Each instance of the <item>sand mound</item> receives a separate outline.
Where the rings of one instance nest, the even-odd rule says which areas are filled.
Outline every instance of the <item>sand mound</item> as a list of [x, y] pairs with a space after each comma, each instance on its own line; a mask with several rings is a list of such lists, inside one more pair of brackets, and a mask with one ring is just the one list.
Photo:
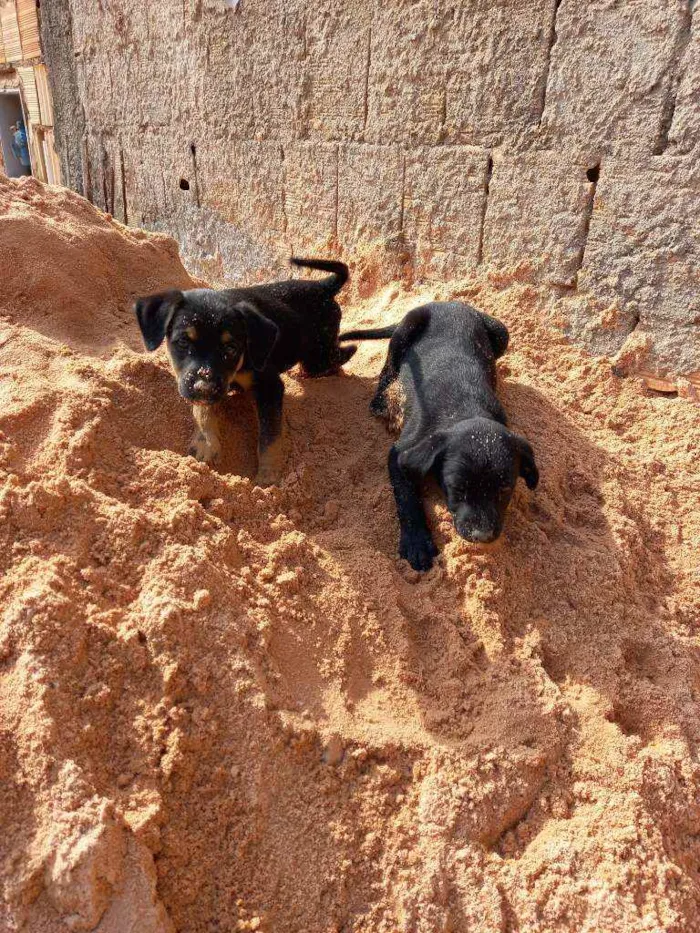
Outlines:
[[[216, 930], [311, 931], [649, 931], [698, 929], [700, 847], [698, 590], [694, 579], [698, 541], [697, 408], [682, 400], [653, 396], [633, 379], [617, 380], [605, 359], [592, 359], [537, 322], [541, 296], [528, 284], [488, 277], [406, 296], [397, 285], [356, 303], [348, 320], [393, 320], [425, 296], [461, 295], [502, 318], [512, 330], [512, 348], [500, 368], [501, 390], [515, 427], [531, 438], [543, 477], [537, 493], [517, 490], [502, 543], [486, 552], [456, 539], [439, 500], [430, 510], [444, 558], [422, 579], [395, 562], [396, 523], [384, 466], [388, 439], [366, 410], [384, 346], [364, 345], [344, 377], [313, 381], [288, 377], [289, 470], [281, 487], [262, 492], [242, 476], [213, 471], [184, 455], [192, 425], [162, 358], [142, 354], [128, 305], [135, 294], [188, 281], [171, 241], [122, 228], [71, 193], [0, 180], [0, 442], [2, 601], [0, 636], [0, 852], [3, 886], [2, 930], [209, 933]], [[251, 474], [255, 440], [248, 400], [235, 399], [225, 469]]]

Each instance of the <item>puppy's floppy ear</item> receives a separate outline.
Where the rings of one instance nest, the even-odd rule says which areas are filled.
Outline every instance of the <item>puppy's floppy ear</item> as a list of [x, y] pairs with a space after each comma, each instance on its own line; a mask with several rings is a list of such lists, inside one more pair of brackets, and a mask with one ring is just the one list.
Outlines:
[[502, 356], [506, 351], [509, 340], [509, 333], [504, 324], [495, 318], [483, 312], [480, 312], [482, 320], [486, 329], [493, 352], [496, 359]]
[[139, 325], [147, 350], [152, 351], [156, 350], [164, 340], [167, 328], [178, 305], [183, 297], [182, 292], [178, 290], [171, 290], [166, 292], [153, 295], [138, 299], [135, 304], [135, 311]]
[[539, 471], [535, 461], [533, 449], [526, 439], [518, 435], [513, 435], [517, 450], [520, 456], [520, 474], [524, 479], [529, 489], [533, 490], [537, 487], [539, 480]]
[[253, 369], [259, 371], [263, 369], [274, 347], [279, 335], [278, 326], [264, 316], [250, 302], [240, 302], [236, 306], [243, 314], [247, 332], [247, 351]]
[[437, 432], [420, 441], [416, 444], [398, 453], [398, 466], [407, 472], [425, 476], [434, 465], [437, 458], [443, 454], [445, 447], [445, 436], [443, 432]]

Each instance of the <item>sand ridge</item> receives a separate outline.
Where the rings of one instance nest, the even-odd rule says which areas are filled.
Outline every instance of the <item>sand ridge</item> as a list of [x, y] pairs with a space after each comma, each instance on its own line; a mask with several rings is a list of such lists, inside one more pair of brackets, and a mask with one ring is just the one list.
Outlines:
[[427, 298], [463, 297], [506, 322], [512, 347], [499, 365], [499, 391], [514, 425], [535, 447], [542, 479], [535, 494], [519, 484], [500, 544], [485, 551], [457, 539], [439, 497], [432, 495], [430, 517], [443, 557], [424, 578], [396, 561], [397, 528], [385, 464], [390, 438], [367, 410], [385, 347], [364, 344], [343, 375], [318, 381], [286, 376], [287, 471], [280, 487], [261, 491], [249, 482], [255, 467], [254, 417], [248, 398], [235, 396], [220, 472], [186, 457], [192, 417], [176, 391], [164, 355], [145, 355], [129, 307], [136, 294], [190, 282], [172, 241], [123, 227], [70, 192], [0, 179], [0, 261], [7, 272], [0, 295], [0, 602], [0, 858], [3, 887], [0, 930], [60, 931], [361, 931], [684, 931], [697, 929], [700, 901], [698, 542], [697, 406], [648, 392], [637, 379], [615, 377], [608, 359], [589, 357], [540, 320], [541, 293], [518, 277], [492, 274], [437, 287], [374, 286], [371, 258], [361, 259], [345, 302], [348, 324], [387, 323]]

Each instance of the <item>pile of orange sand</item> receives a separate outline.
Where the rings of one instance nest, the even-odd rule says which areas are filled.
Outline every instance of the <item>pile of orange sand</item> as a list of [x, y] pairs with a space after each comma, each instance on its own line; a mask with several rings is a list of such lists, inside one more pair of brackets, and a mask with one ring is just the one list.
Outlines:
[[318, 380], [287, 377], [288, 468], [281, 487], [262, 491], [244, 477], [254, 471], [255, 423], [247, 397], [233, 399], [228, 449], [220, 473], [186, 456], [191, 414], [178, 397], [163, 354], [145, 355], [129, 306], [135, 295], [189, 282], [171, 240], [125, 229], [70, 192], [2, 180], [0, 184], [0, 603], [0, 796], [1, 930], [208, 933], [256, 929], [265, 933], [533, 931], [691, 931], [700, 918], [700, 651], [697, 570], [700, 529], [697, 451], [700, 411], [688, 401], [653, 395], [633, 378], [617, 379], [606, 359], [592, 359], [539, 322], [543, 298], [534, 287], [500, 276], [404, 293], [398, 284], [347, 304], [352, 324], [393, 320], [425, 297], [461, 296], [506, 321], [512, 347], [499, 366], [501, 393], [516, 428], [533, 442], [543, 479], [534, 494], [519, 483], [501, 543], [487, 552], [456, 538], [439, 498], [429, 508], [443, 557], [423, 578], [396, 561], [397, 527], [384, 463], [390, 439], [366, 411], [385, 345], [365, 344], [342, 376]]

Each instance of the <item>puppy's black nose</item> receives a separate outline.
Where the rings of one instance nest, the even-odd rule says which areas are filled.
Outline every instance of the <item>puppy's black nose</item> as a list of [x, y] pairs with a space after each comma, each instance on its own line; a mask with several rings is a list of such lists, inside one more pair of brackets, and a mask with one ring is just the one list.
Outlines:
[[214, 382], [203, 379], [197, 379], [193, 384], [193, 392], [197, 395], [204, 397], [210, 396], [216, 394], [216, 386]]
[[203, 403], [213, 403], [219, 399], [223, 393], [224, 389], [222, 381], [216, 377], [210, 369], [201, 366], [197, 371], [185, 373], [179, 382], [180, 393], [189, 401]]

